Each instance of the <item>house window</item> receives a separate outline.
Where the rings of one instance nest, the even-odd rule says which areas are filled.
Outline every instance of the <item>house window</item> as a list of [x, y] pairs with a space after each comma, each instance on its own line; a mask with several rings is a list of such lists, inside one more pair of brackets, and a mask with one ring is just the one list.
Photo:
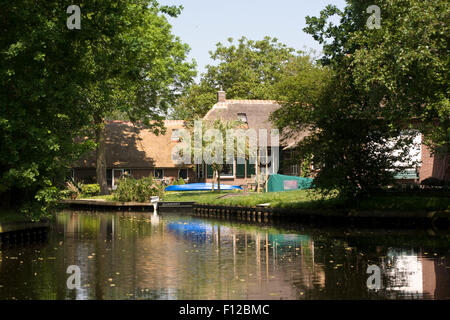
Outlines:
[[163, 179], [164, 175], [164, 170], [162, 169], [154, 169], [154, 178], [159, 179]]
[[171, 140], [174, 141], [180, 141], [180, 134], [179, 129], [173, 129], [172, 132]]
[[289, 166], [291, 167], [291, 174], [295, 175], [299, 175], [299, 168], [298, 164], [293, 165]]
[[188, 176], [188, 169], [179, 169], [179, 171], [178, 178], [182, 178], [183, 180], [187, 180]]
[[245, 123], [248, 123], [246, 113], [238, 113], [237, 116], [238, 114], [238, 119], [241, 121]]
[[112, 169], [111, 174], [111, 185], [113, 190], [116, 190], [119, 180], [124, 177], [132, 177], [131, 174], [131, 169]]
[[271, 164], [271, 148], [269, 147], [267, 148], [262, 148], [260, 151], [260, 166], [264, 166], [267, 164], [269, 167]]
[[234, 175], [234, 170], [233, 164], [223, 164], [223, 168], [221, 172], [220, 171], [220, 176], [223, 177], [233, 177]]

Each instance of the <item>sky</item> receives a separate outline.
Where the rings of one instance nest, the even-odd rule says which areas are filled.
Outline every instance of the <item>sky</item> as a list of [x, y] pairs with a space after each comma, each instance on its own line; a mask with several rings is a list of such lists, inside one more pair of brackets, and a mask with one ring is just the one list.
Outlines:
[[312, 49], [320, 53], [322, 47], [309, 35], [302, 31], [305, 26], [305, 16], [318, 16], [327, 4], [333, 4], [342, 10], [345, 5], [345, 0], [158, 0], [161, 5], [181, 5], [185, 8], [178, 18], [167, 18], [173, 27], [173, 33], [192, 48], [188, 58], [197, 60], [199, 74], [205, 71], [205, 66], [214, 62], [210, 59], [209, 51], [214, 50], [217, 42], [225, 44], [230, 36], [236, 40], [244, 36], [252, 40], [260, 40], [267, 36], [276, 37], [281, 42], [295, 49], [305, 51]]

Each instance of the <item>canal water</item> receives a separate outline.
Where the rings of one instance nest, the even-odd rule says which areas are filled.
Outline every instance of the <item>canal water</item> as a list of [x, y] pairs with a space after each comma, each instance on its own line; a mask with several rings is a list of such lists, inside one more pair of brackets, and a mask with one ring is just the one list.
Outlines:
[[[449, 233], [439, 234], [429, 230], [386, 230], [314, 228], [303, 226], [266, 226], [244, 223], [195, 218], [188, 213], [167, 213], [157, 216], [147, 213], [95, 213], [67, 211], [58, 214], [46, 240], [29, 244], [15, 245], [2, 245], [0, 253], [0, 299], [404, 299], [450, 299], [450, 237]], [[66, 269], [72, 265], [80, 267], [79, 288], [69, 288], [66, 283], [77, 284]]]

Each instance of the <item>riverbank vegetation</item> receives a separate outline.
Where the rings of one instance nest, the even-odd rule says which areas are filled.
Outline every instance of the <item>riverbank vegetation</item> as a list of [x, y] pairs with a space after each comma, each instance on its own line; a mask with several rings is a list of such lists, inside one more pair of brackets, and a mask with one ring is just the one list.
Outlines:
[[[395, 172], [404, 169], [397, 163], [407, 163], [408, 151], [416, 130], [420, 130], [426, 142], [436, 154], [447, 154], [450, 146], [450, 113], [448, 73], [450, 61], [448, 57], [449, 30], [447, 1], [407, 0], [403, 1], [379, 0], [377, 4], [381, 10], [381, 28], [369, 28], [367, 9], [373, 1], [348, 0], [343, 11], [330, 4], [316, 17], [306, 17], [306, 31], [323, 46], [323, 56], [317, 61], [303, 52], [297, 52], [269, 36], [258, 42], [242, 37], [236, 44], [231, 38], [228, 45], [219, 43], [211, 56], [215, 63], [208, 67], [198, 84], [194, 83], [195, 63], [187, 60], [189, 47], [173, 35], [167, 17], [178, 17], [182, 8], [159, 5], [155, 0], [138, 0], [130, 2], [101, 0], [83, 4], [83, 30], [67, 30], [66, 25], [66, 6], [58, 0], [32, 3], [32, 11], [27, 0], [20, 6], [9, 0], [0, 12], [0, 28], [5, 31], [0, 43], [0, 201], [4, 207], [19, 208], [18, 212], [44, 215], [54, 206], [71, 167], [81, 154], [95, 150], [97, 177], [101, 195], [107, 193], [105, 122], [109, 120], [128, 120], [148, 126], [156, 133], [164, 132], [163, 120], [169, 117], [188, 120], [203, 116], [215, 102], [218, 87], [226, 90], [229, 99], [267, 99], [280, 101], [281, 107], [271, 118], [278, 128], [301, 132], [307, 130], [310, 134], [297, 145], [294, 161], [316, 169], [315, 184], [325, 200], [308, 199], [303, 192], [259, 194], [219, 197], [222, 193], [190, 195], [204, 201], [210, 196], [213, 203], [253, 205], [268, 202], [273, 206], [354, 205], [413, 210], [443, 207], [445, 200], [424, 197], [378, 198], [376, 191], [391, 182]], [[190, 196], [166, 194], [166, 199], [188, 199]], [[92, 196], [99, 191], [96, 185], [85, 192]], [[418, 163], [408, 163], [409, 167], [415, 168]], [[71, 197], [75, 194], [69, 190], [66, 195]], [[334, 198], [335, 190], [341, 198]]]
[[0, 223], [5, 223], [24, 222], [28, 222], [33, 221], [31, 217], [22, 213], [18, 210], [8, 209], [7, 210], [3, 209], [1, 210], [0, 211]]
[[157, 132], [164, 130], [162, 121], [166, 110], [183, 90], [183, 86], [191, 82], [195, 72], [195, 63], [187, 61], [189, 47], [173, 34], [167, 17], [177, 17], [182, 7], [160, 5], [155, 0], [139, 0], [128, 2], [116, 0], [85, 2], [81, 5], [83, 21], [81, 30], [67, 30], [67, 5], [58, 0], [49, 0], [44, 2], [16, 1], [6, 1], [0, 11], [0, 29], [4, 30], [0, 43], [0, 198], [2, 207], [19, 208], [21, 212], [31, 212], [35, 215], [45, 215], [53, 207], [73, 164], [82, 154], [96, 149], [97, 178], [101, 193], [107, 193], [104, 128], [105, 121], [113, 119], [126, 119], [136, 122], [141, 121]]
[[241, 192], [221, 192], [220, 194], [208, 192], [167, 192], [164, 197], [164, 201], [194, 201], [200, 204], [253, 207], [261, 204], [265, 204], [270, 207], [279, 208], [319, 209], [349, 209], [372, 210], [413, 211], [427, 211], [450, 210], [450, 201], [447, 197], [433, 196], [422, 196], [403, 194], [405, 195], [392, 195], [386, 194], [376, 195], [350, 202], [340, 198], [330, 196], [323, 198], [318, 194], [311, 190], [297, 190], [293, 191], [266, 193], [251, 193], [245, 194]]

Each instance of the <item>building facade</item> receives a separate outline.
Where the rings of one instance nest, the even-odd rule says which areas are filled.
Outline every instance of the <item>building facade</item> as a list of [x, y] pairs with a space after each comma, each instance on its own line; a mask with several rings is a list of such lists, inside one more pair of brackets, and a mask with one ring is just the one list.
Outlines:
[[[172, 156], [173, 149], [180, 141], [179, 134], [180, 130], [185, 129], [185, 122], [181, 120], [166, 120], [164, 124], [166, 128], [165, 134], [156, 135], [146, 127], [126, 121], [109, 121], [106, 125], [106, 147], [107, 181], [110, 188], [115, 189], [118, 179], [125, 174], [138, 178], [152, 176], [167, 183], [183, 178], [187, 182], [216, 182], [211, 166], [204, 164], [193, 165], [175, 161]], [[217, 120], [232, 121], [239, 120], [244, 123], [247, 129], [256, 131], [259, 147], [261, 139], [267, 139], [265, 143], [266, 147], [258, 148], [258, 155], [256, 161], [250, 163], [248, 159], [239, 164], [235, 159], [233, 164], [224, 164], [223, 169], [220, 175], [222, 184], [245, 185], [264, 182], [270, 173], [277, 173], [297, 176], [302, 174], [300, 165], [289, 161], [293, 156], [293, 151], [297, 145], [309, 132], [305, 130], [301, 132], [285, 129], [280, 133], [279, 140], [271, 142], [271, 131], [277, 128], [270, 122], [270, 115], [281, 106], [274, 101], [266, 100], [227, 100], [225, 91], [218, 91], [218, 101], [205, 116], [204, 120]], [[412, 147], [410, 152], [415, 152], [415, 158], [421, 163], [416, 167], [410, 169], [408, 173], [397, 177], [402, 183], [419, 183], [430, 177], [436, 178], [440, 180], [450, 181], [450, 158], [447, 153], [445, 156], [432, 155], [429, 148], [423, 142], [423, 136], [419, 135], [418, 147]], [[96, 167], [95, 152], [91, 152], [75, 163], [72, 170], [73, 179], [78, 182], [91, 183], [96, 183]], [[311, 167], [308, 171], [313, 175], [315, 169]], [[267, 136], [260, 136], [260, 132], [266, 132]]]
[[[165, 134], [156, 135], [149, 129], [143, 126], [126, 121], [108, 121], [105, 126], [106, 146], [107, 184], [112, 189], [116, 188], [118, 179], [125, 174], [130, 175], [135, 178], [139, 178], [151, 176], [168, 183], [181, 178], [189, 182], [195, 180], [195, 174], [193, 170], [193, 166], [175, 163], [172, 159], [172, 150], [179, 141], [178, 131], [184, 128], [184, 121], [176, 120], [166, 120], [164, 123], [166, 130]], [[96, 183], [96, 160], [94, 151], [84, 156], [73, 165], [72, 173], [73, 181], [87, 183]]]

